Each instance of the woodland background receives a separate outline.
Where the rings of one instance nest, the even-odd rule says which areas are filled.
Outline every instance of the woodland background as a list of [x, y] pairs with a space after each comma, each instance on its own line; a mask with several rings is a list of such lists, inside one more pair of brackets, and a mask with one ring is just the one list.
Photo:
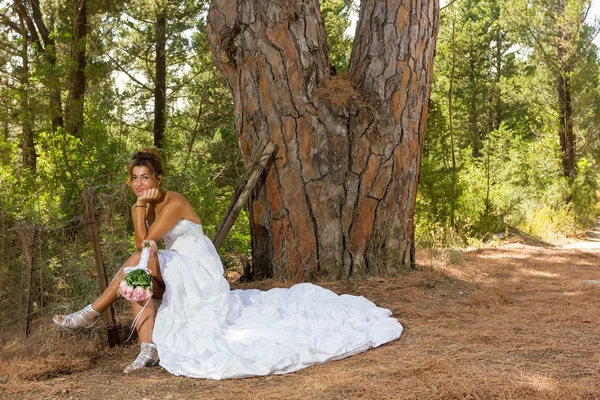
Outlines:
[[[151, 1], [14, 0], [0, 2], [0, 181], [3, 194], [0, 198], [0, 332], [25, 331], [31, 318], [77, 309], [98, 293], [83, 194], [86, 189], [92, 189], [104, 260], [109, 274], [116, 271], [134, 247], [130, 208], [135, 198], [125, 186], [129, 156], [141, 146], [154, 145], [161, 148], [166, 165], [165, 187], [183, 193], [193, 204], [211, 238], [244, 171], [234, 127], [232, 96], [211, 61], [205, 30], [208, 1]], [[587, 0], [457, 0], [442, 7], [430, 107], [415, 214], [417, 246], [438, 248], [480, 246], [495, 233], [525, 232], [552, 243], [592, 226], [598, 213], [600, 97], [598, 47], [593, 43], [600, 26], [588, 14], [592, 3]], [[347, 68], [353, 39], [345, 33], [358, 6], [349, 0], [321, 0], [333, 70], [342, 76]], [[221, 251], [227, 269], [241, 268], [248, 260], [250, 243], [247, 213], [243, 211]]]

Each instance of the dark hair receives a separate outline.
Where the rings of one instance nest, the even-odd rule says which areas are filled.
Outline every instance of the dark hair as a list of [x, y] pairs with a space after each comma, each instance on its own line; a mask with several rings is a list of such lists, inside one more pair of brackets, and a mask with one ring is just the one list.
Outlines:
[[133, 154], [131, 160], [129, 167], [129, 178], [127, 183], [131, 185], [132, 173], [133, 168], [137, 166], [146, 166], [150, 171], [150, 178], [157, 187], [160, 186], [159, 181], [164, 172], [161, 160], [160, 155], [155, 148], [147, 147], [149, 148], [143, 148], [139, 151]]

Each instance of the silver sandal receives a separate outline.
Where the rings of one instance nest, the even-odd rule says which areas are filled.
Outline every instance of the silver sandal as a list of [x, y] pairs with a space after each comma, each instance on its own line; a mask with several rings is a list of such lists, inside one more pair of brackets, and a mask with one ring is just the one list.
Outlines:
[[[98, 320], [101, 314], [93, 309], [91, 303], [88, 306], [74, 313], [66, 315], [58, 315], [53, 318], [53, 322], [62, 330], [66, 332], [72, 332], [83, 329], [91, 329]], [[62, 316], [62, 322], [57, 318]]]
[[156, 345], [152, 343], [141, 342], [141, 349], [139, 354], [134, 362], [126, 367], [122, 372], [127, 374], [143, 368], [154, 366], [159, 364], [159, 359]]

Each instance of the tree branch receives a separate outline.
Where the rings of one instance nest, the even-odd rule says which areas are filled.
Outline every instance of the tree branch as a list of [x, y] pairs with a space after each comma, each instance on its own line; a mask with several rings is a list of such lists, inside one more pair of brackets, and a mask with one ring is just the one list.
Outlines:
[[0, 13], [0, 18], [5, 25], [9, 27], [16, 32], [20, 34], [21, 32], [20, 27], [4, 14], [2, 13]]
[[37, 32], [34, 24], [30, 17], [28, 12], [21, 0], [15, 0], [15, 4], [18, 14], [22, 17], [26, 24], [30, 34], [33, 41], [37, 45], [40, 52], [44, 52], [44, 48]]
[[39, 31], [45, 46], [48, 46], [52, 44], [52, 42], [50, 38], [50, 34], [43, 20], [39, 4], [39, 0], [25, 0], [28, 1], [32, 9], [34, 21]]
[[535, 45], [541, 52], [549, 67], [550, 67], [558, 71], [560, 71], [559, 65], [554, 62], [553, 58], [548, 55], [539, 39], [531, 30], [532, 29], [526, 29], [526, 31], [534, 41]]
[[450, 6], [457, 1], [459, 0], [453, 0], [451, 1], [442, 7], [440, 8], [440, 12], [441, 11]]
[[0, 47], [4, 49], [10, 54], [11, 50], [13, 52], [12, 55], [19, 53], [19, 49], [13, 46], [9, 43], [3, 42], [0, 41]]
[[[202, 107], [200, 107], [198, 115], [190, 143], [188, 149], [182, 172], [182, 177], [185, 172], [192, 149], [194, 143], [197, 135], [202, 111]], [[203, 130], [207, 131], [218, 125], [220, 123], [225, 119], [233, 114], [233, 107], [227, 113], [220, 116], [209, 125], [204, 127]]]
[[169, 99], [173, 97], [177, 92], [186, 87], [188, 87], [188, 84], [194, 80], [197, 76], [205, 72], [207, 68], [205, 67], [197, 72], [187, 79], [181, 83], [177, 85], [171, 86], [168, 88], [172, 90], [171, 91], [167, 97], [167, 99]]
[[144, 89], [148, 90], [149, 92], [153, 92], [154, 90], [143, 83], [136, 78], [131, 74], [114, 58], [107, 53], [107, 57], [113, 62], [114, 62], [118, 69], [120, 71], [124, 73], [134, 82]]

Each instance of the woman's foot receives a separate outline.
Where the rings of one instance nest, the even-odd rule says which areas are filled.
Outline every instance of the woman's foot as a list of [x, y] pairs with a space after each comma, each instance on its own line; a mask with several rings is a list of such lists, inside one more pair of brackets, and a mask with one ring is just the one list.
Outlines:
[[159, 364], [159, 359], [156, 345], [152, 343], [141, 342], [141, 350], [135, 361], [131, 364], [126, 367], [123, 371], [125, 373], [130, 373], [137, 370], [144, 368], [153, 366]]
[[71, 332], [83, 329], [89, 329], [96, 323], [101, 314], [93, 309], [91, 304], [81, 310], [68, 315], [57, 315], [53, 318], [53, 322], [61, 329], [67, 332]]

